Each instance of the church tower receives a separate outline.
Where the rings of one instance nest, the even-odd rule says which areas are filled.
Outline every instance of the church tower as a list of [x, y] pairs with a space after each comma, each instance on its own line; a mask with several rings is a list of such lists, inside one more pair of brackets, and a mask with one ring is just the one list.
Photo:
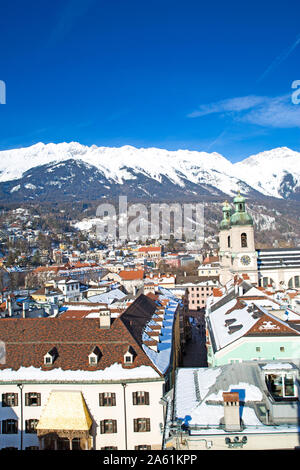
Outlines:
[[223, 219], [220, 224], [219, 242], [220, 246], [219, 254], [221, 271], [220, 274], [220, 283], [224, 284], [234, 277], [235, 274], [248, 274], [251, 283], [258, 283], [257, 264], [257, 254], [255, 249], [253, 219], [247, 212], [245, 205], [245, 199], [240, 193], [233, 199], [234, 211], [231, 215], [231, 206], [226, 202], [223, 207]]

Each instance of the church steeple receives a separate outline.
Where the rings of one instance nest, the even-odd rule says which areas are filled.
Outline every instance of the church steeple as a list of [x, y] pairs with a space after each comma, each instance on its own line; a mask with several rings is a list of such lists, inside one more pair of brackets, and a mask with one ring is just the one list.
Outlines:
[[220, 281], [223, 286], [229, 280], [233, 278], [235, 274], [243, 275], [247, 274], [251, 282], [256, 284], [258, 279], [257, 266], [257, 254], [255, 248], [253, 219], [248, 213], [246, 209], [246, 202], [245, 197], [241, 195], [240, 190], [233, 200], [234, 212], [231, 211], [231, 206], [226, 200], [222, 207], [223, 218], [219, 226], [219, 248], [220, 270]]
[[233, 215], [231, 216], [230, 221], [231, 225], [253, 225], [253, 220], [251, 216], [247, 213], [245, 206], [245, 198], [240, 194], [239, 190], [237, 196], [233, 199], [233, 203], [235, 207], [235, 211]]
[[223, 213], [223, 219], [220, 224], [220, 229], [223, 230], [228, 230], [230, 227], [231, 208], [231, 207], [228, 202], [229, 201], [225, 201], [222, 209]]

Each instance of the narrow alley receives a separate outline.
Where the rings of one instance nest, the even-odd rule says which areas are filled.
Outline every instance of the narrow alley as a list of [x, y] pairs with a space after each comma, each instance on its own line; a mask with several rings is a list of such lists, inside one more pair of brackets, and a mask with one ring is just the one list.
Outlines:
[[191, 326], [192, 328], [192, 334], [191, 339], [187, 342], [184, 357], [183, 355], [182, 367], [207, 367], [207, 353], [206, 346], [205, 327], [204, 312], [192, 312], [195, 314], [192, 315], [194, 320]]

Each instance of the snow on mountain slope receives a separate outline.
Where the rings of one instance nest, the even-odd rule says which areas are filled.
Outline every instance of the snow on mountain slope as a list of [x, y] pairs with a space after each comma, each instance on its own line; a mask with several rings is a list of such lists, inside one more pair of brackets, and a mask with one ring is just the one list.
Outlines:
[[236, 177], [238, 175], [253, 188], [267, 195], [279, 198], [287, 198], [300, 187], [300, 153], [292, 150], [286, 147], [282, 147], [268, 151], [262, 152], [256, 155], [251, 156], [240, 162], [234, 164]]
[[[253, 189], [262, 194], [279, 198], [288, 198], [299, 192], [300, 184], [300, 154], [285, 147], [272, 150], [254, 155], [238, 163], [234, 164], [220, 154], [185, 150], [170, 151], [156, 148], [136, 148], [132, 146], [110, 147], [85, 146], [75, 142], [65, 143], [51, 144], [38, 143], [30, 147], [3, 151], [0, 152], [0, 183], [15, 180], [19, 180], [14, 184], [18, 185], [25, 172], [39, 167], [44, 168], [50, 164], [56, 163], [55, 171], [60, 163], [63, 167], [67, 161], [82, 161], [95, 169], [95, 177], [101, 180], [101, 175], [109, 183], [120, 185], [133, 184], [136, 180], [138, 185], [142, 185], [146, 178], [152, 180], [156, 184], [163, 183], [167, 180], [177, 187], [187, 189], [190, 185], [190, 192], [195, 190], [195, 185], [202, 185], [213, 194], [215, 189], [233, 197], [239, 189], [245, 194], [249, 194]], [[36, 182], [30, 181], [30, 175], [25, 175], [28, 179], [26, 189]], [[11, 193], [17, 191], [16, 187], [11, 187]], [[50, 175], [54, 168], [47, 167]]]
[[137, 148], [130, 146], [125, 146], [117, 148], [90, 146], [84, 146], [75, 142], [70, 143], [48, 144], [39, 143], [28, 148], [0, 151], [0, 182], [19, 179], [27, 170], [53, 162], [62, 162], [72, 159], [79, 159], [95, 167], [109, 180], [121, 184], [127, 180], [137, 179], [137, 173], [161, 182], [164, 176], [176, 185], [184, 187], [187, 181], [196, 184], [204, 184], [219, 188], [223, 187], [226, 194], [233, 195], [240, 188], [239, 179], [234, 176], [232, 163], [220, 154], [185, 150], [171, 151], [155, 148]]

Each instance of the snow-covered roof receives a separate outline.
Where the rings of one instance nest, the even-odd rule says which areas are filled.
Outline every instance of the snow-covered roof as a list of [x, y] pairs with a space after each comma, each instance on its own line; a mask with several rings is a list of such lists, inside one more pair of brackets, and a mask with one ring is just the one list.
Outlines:
[[128, 295], [119, 289], [112, 289], [110, 291], [95, 295], [91, 296], [89, 296], [87, 300], [91, 302], [97, 302], [109, 304], [109, 305], [116, 300], [120, 300]]
[[43, 370], [39, 368], [32, 367], [21, 367], [17, 370], [7, 369], [0, 370], [0, 381], [35, 381], [56, 382], [60, 381], [67, 382], [103, 381], [112, 380], [116, 380], [116, 381], [128, 379], [158, 378], [159, 376], [157, 372], [150, 366], [142, 366], [128, 369], [123, 368], [121, 364], [116, 363], [102, 370], [95, 370], [91, 371], [83, 370], [64, 370], [60, 368], [56, 368], [51, 370]]
[[[143, 344], [143, 348], [146, 354], [161, 373], [166, 373], [169, 367], [171, 362], [173, 342], [173, 326], [176, 315], [176, 311], [180, 302], [173, 294], [166, 289], [160, 288], [161, 295], [159, 295], [159, 300], [169, 300], [165, 308], [163, 321], [159, 337], [159, 341], [157, 344], [157, 351], [150, 348], [145, 344]], [[147, 333], [148, 331], [147, 327], [146, 327], [142, 337], [143, 341], [150, 339]], [[151, 320], [147, 325], [151, 325]]]
[[[264, 404], [264, 386], [263, 375], [258, 364], [248, 362], [241, 364], [232, 364], [214, 368], [178, 368], [176, 374], [174, 392], [173, 424], [179, 421], [189, 428], [190, 434], [210, 434], [225, 433], [224, 427], [220, 426], [224, 416], [223, 392], [238, 392], [240, 401], [240, 415], [242, 419], [245, 432], [279, 432], [279, 427], [264, 424], [256, 413], [254, 404]], [[274, 363], [274, 369], [288, 369], [289, 363]], [[266, 365], [268, 370], [272, 367], [271, 363]], [[290, 430], [295, 431], [295, 426], [290, 426]]]

